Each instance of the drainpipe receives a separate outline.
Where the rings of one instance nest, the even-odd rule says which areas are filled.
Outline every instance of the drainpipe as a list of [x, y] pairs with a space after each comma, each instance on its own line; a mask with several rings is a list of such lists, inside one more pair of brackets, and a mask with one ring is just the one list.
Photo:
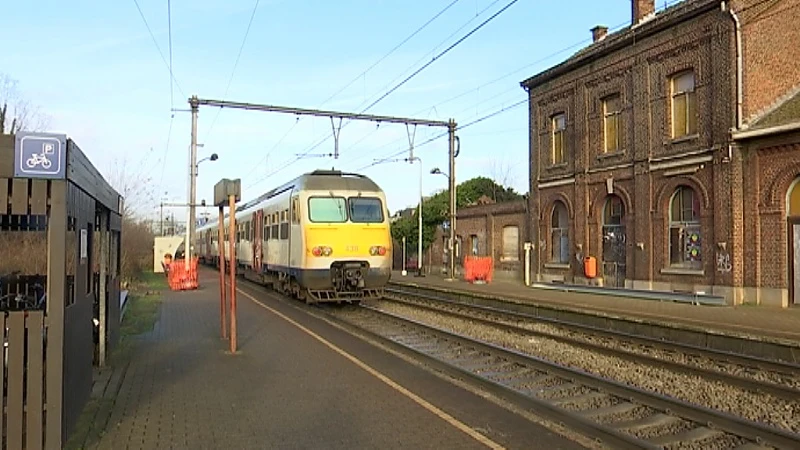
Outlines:
[[735, 27], [736, 57], [736, 100], [737, 104], [736, 119], [736, 131], [741, 130], [743, 122], [743, 79], [742, 40], [741, 23], [735, 12], [728, 6], [727, 2], [722, 2], [722, 11], [728, 11], [734, 23]]

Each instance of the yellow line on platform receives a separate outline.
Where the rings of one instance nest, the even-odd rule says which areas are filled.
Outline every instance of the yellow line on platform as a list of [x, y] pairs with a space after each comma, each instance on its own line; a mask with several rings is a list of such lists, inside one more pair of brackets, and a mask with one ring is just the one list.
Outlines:
[[246, 297], [257, 305], [267, 310], [293, 325], [347, 359], [371, 375], [388, 385], [392, 388], [461, 431], [490, 448], [497, 449], [504, 449], [504, 447], [481, 434], [477, 432], [464, 423], [460, 421], [428, 402], [354, 356], [290, 318], [276, 310], [264, 304], [251, 295], [237, 288], [237, 292]]

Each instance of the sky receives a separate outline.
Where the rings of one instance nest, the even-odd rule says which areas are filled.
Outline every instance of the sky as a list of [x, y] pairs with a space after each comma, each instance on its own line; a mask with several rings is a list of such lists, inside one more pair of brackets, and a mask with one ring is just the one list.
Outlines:
[[[136, 204], [141, 214], [157, 218], [159, 201], [187, 202], [191, 125], [188, 98], [194, 94], [201, 98], [447, 121], [451, 118], [463, 125], [527, 99], [519, 82], [557, 64], [591, 42], [591, 28], [602, 24], [613, 30], [630, 25], [630, 0], [574, 0], [562, 2], [519, 0], [372, 107], [365, 108], [513, 0], [338, 0], [259, 0], [230, 0], [70, 0], [31, 0], [4, 4], [0, 22], [6, 44], [0, 56], [0, 72], [18, 81], [21, 94], [50, 117], [48, 131], [68, 134], [108, 179], [119, 185], [120, 173], [132, 189], [128, 201]], [[222, 178], [241, 178], [244, 200], [249, 200], [301, 174], [319, 168], [364, 173], [384, 189], [391, 212], [417, 204], [419, 197], [420, 163], [394, 162], [375, 164], [376, 159], [408, 157], [409, 132], [413, 134], [414, 154], [422, 160], [424, 196], [447, 188], [447, 177], [428, 173], [435, 167], [448, 171], [448, 145], [446, 137], [420, 145], [447, 130], [441, 128], [343, 120], [339, 136], [339, 158], [333, 159], [334, 141], [330, 118], [201, 107], [198, 120], [198, 160], [218, 153], [218, 161], [202, 161], [198, 169], [197, 200], [213, 201], [213, 185]], [[480, 175], [494, 178], [523, 193], [528, 191], [528, 110], [524, 104], [457, 131], [461, 145], [455, 173], [458, 183]], [[447, 8], [411, 39], [406, 38]], [[185, 209], [173, 209], [176, 217], [186, 216]], [[147, 187], [139, 188], [135, 180], [147, 180]]]

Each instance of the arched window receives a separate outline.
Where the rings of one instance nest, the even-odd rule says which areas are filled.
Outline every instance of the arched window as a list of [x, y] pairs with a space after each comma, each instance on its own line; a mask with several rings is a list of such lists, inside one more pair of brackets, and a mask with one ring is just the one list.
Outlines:
[[563, 202], [557, 201], [554, 206], [551, 219], [551, 262], [565, 264], [569, 262], [569, 239], [568, 235], [569, 225], [569, 219], [567, 209]]
[[789, 192], [788, 198], [787, 211], [787, 216], [792, 217], [800, 217], [800, 177], [794, 181], [794, 182], [792, 187]]
[[700, 269], [702, 265], [700, 214], [700, 207], [699, 200], [693, 189], [687, 186], [679, 186], [674, 193], [670, 201], [669, 225], [670, 255], [670, 265], [681, 268]]
[[511, 225], [503, 227], [502, 242], [502, 253], [501, 260], [508, 261], [515, 261], [519, 260], [519, 230], [517, 226]]

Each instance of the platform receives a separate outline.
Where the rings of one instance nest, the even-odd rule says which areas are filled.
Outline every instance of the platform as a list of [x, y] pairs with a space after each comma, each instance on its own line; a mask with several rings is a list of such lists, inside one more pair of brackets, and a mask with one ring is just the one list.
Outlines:
[[748, 305], [730, 306], [695, 305], [682, 303], [581, 292], [529, 287], [520, 281], [498, 279], [486, 284], [473, 284], [461, 280], [449, 281], [437, 274], [419, 277], [410, 273], [404, 277], [398, 270], [392, 273], [391, 282], [413, 284], [436, 287], [447, 290], [474, 292], [492, 296], [510, 298], [536, 304], [553, 306], [636, 320], [646, 320], [725, 334], [731, 333], [756, 339], [771, 339], [800, 347], [800, 307], [780, 308]]
[[583, 448], [545, 427], [530, 422], [489, 401], [359, 339], [280, 300], [259, 297], [259, 288], [241, 282], [241, 289], [256, 296], [263, 306], [241, 293], [238, 297], [240, 354], [226, 354], [227, 342], [219, 338], [218, 280], [212, 271], [200, 270], [200, 287], [197, 291], [165, 292], [155, 329], [135, 339], [130, 365], [122, 376], [104, 437], [86, 448], [159, 448], [214, 449], [277, 448], [374, 449], [407, 448], [423, 449], [536, 448]]

